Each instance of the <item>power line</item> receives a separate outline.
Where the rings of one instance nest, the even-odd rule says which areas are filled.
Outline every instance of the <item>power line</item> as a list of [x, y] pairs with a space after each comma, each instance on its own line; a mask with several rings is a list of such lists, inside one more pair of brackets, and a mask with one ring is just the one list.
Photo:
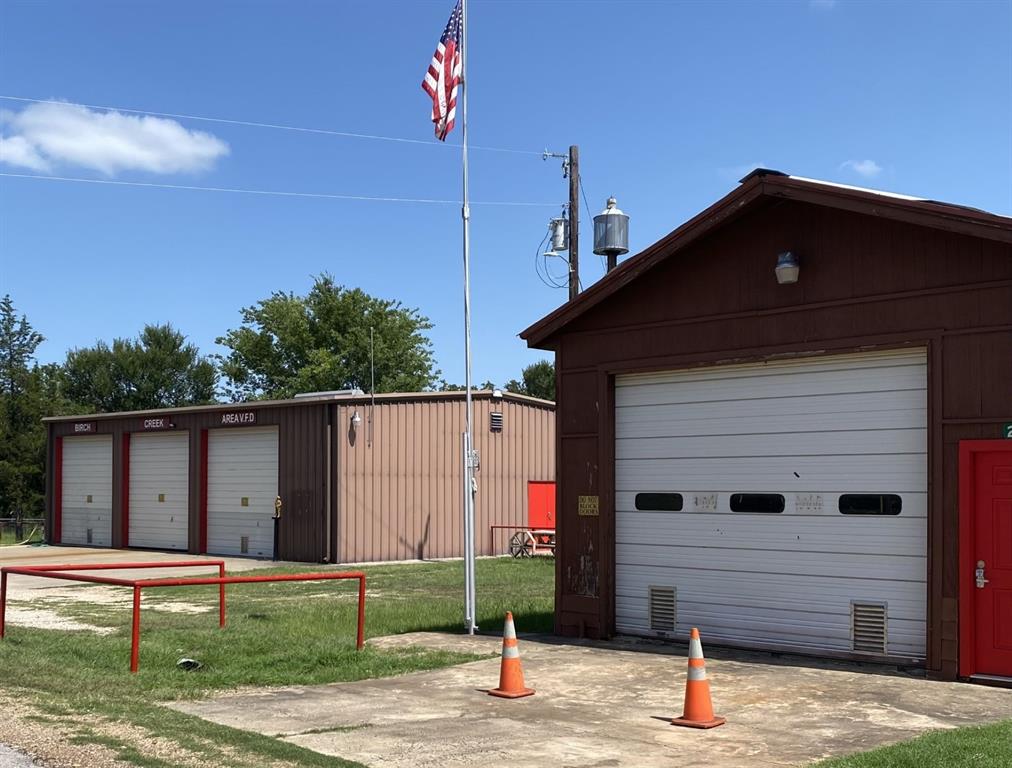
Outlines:
[[[462, 201], [450, 199], [410, 198], [285, 191], [179, 185], [158, 183], [111, 180], [0, 172], [0, 177], [108, 185], [195, 191], [273, 196], [329, 199], [359, 201], [408, 203], [423, 204], [445, 204], [460, 205]], [[469, 201], [471, 205], [528, 207], [558, 207], [558, 202], [490, 201]]]
[[[104, 106], [56, 100], [39, 99], [6, 95], [0, 95], [0, 100], [5, 100], [29, 103], [72, 106], [100, 110], [218, 123], [334, 136], [401, 143], [460, 148], [460, 144], [449, 144], [444, 142], [341, 131], [326, 129], [203, 116], [142, 110], [122, 107]], [[495, 147], [469, 145], [469, 149], [506, 153], [535, 155], [542, 156], [544, 151], [534, 151]]]
[[[594, 218], [590, 210], [586, 195], [582, 181], [582, 174], [579, 180], [580, 191], [588, 217], [592, 222]], [[604, 256], [599, 254], [599, 258], [603, 269], [607, 272], [607, 265]]]

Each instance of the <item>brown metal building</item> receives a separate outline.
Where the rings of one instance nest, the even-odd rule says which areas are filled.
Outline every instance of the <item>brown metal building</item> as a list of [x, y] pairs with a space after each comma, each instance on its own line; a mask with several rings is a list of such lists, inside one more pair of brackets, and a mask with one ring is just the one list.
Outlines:
[[[458, 392], [363, 396], [322, 395], [270, 401], [48, 419], [47, 527], [50, 543], [147, 548], [268, 557], [272, 554], [275, 498], [282, 500], [278, 542], [281, 559], [311, 562], [350, 562], [462, 556], [461, 434], [464, 429], [464, 393]], [[527, 525], [528, 483], [554, 480], [554, 404], [516, 394], [481, 391], [474, 394], [475, 439], [481, 462], [476, 509], [477, 554], [501, 554], [506, 540], [490, 542], [489, 525]]]
[[[556, 628], [561, 635], [602, 637], [623, 633], [682, 638], [696, 625], [712, 643], [918, 664], [937, 677], [1012, 678], [1012, 439], [1012, 368], [1012, 219], [960, 206], [809, 180], [760, 169], [746, 177], [738, 188], [520, 335], [534, 348], [555, 350], [557, 371], [558, 509]], [[799, 270], [778, 280], [773, 266], [789, 251], [783, 263]]]

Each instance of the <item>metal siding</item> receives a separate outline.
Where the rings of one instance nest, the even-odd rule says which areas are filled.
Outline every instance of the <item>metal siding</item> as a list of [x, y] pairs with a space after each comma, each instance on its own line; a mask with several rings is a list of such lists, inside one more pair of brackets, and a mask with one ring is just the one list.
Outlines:
[[112, 437], [108, 435], [63, 437], [61, 494], [62, 504], [61, 543], [69, 545], [87, 545], [87, 530], [92, 529], [92, 546], [110, 547], [112, 543], [113, 464]]
[[[607, 587], [598, 599], [580, 596], [581, 583], [568, 578], [597, 563], [606, 586], [613, 573], [613, 500], [605, 486], [601, 498], [602, 538], [586, 536], [587, 522], [576, 514], [576, 495], [595, 492], [598, 482], [592, 471], [598, 465], [606, 487], [615, 441], [606, 434], [614, 411], [598, 381], [608, 375], [912, 345], [929, 346], [928, 438], [930, 467], [928, 502], [928, 670], [950, 680], [958, 673], [958, 558], [957, 451], [959, 439], [998, 439], [1002, 421], [1012, 421], [1008, 392], [1012, 384], [1012, 245], [785, 199], [758, 205], [742, 217], [722, 225], [633, 281], [623, 273], [618, 291], [543, 342], [556, 356], [558, 467], [557, 632], [571, 636], [613, 631], [615, 614]], [[776, 253], [787, 248], [802, 254], [801, 280], [794, 286], [778, 286], [771, 273]]]
[[[208, 438], [208, 496], [207, 511], [208, 531], [207, 551], [211, 554], [240, 555], [271, 557], [273, 553], [274, 501], [278, 494], [279, 432], [277, 427], [209, 429]], [[241, 552], [241, 539], [248, 536], [248, 552]], [[248, 506], [242, 506], [242, 498], [248, 499]]]
[[[462, 520], [461, 435], [464, 429], [464, 398], [401, 403], [377, 403], [373, 409], [374, 437], [371, 447], [367, 442], [370, 405], [342, 405], [336, 409], [338, 444], [338, 554], [341, 562], [457, 557], [463, 554]], [[553, 440], [554, 418], [553, 409], [503, 400], [494, 404], [487, 396], [474, 399], [475, 444], [481, 457], [476, 504], [475, 544], [478, 554], [492, 554], [489, 525], [526, 523], [526, 481], [554, 479], [554, 454], [538, 448], [545, 442]], [[489, 431], [489, 414], [494, 407], [504, 412], [504, 429], [500, 434]], [[349, 430], [350, 420], [357, 407], [363, 421], [352, 442]], [[495, 553], [504, 552], [506, 537], [496, 543]]]
[[185, 431], [160, 434], [130, 434], [128, 467], [129, 481], [128, 511], [129, 546], [134, 547], [187, 550], [188, 546], [189, 524], [189, 433]]
[[[620, 631], [650, 635], [647, 611], [648, 586], [657, 584], [677, 588], [679, 635], [698, 625], [714, 640], [850, 652], [850, 602], [883, 601], [888, 605], [888, 654], [921, 659], [925, 654], [927, 522], [926, 358], [923, 351], [906, 351], [618, 377], [616, 384], [616, 625]], [[840, 493], [900, 493], [904, 506], [899, 517], [842, 516], [836, 507]], [[732, 492], [774, 492], [784, 494], [787, 504], [783, 514], [732, 514], [727, 503]], [[684, 512], [636, 512], [634, 494], [643, 491], [682, 492], [686, 502]], [[700, 404], [717, 407], [723, 418], [712, 420], [697, 412]], [[792, 425], [778, 427], [768, 416], [793, 415]], [[694, 503], [716, 495], [716, 511]], [[821, 501], [821, 510], [801, 503], [814, 496]], [[886, 426], [869, 423], [868, 416], [880, 414]], [[881, 393], [895, 395], [884, 406]]]

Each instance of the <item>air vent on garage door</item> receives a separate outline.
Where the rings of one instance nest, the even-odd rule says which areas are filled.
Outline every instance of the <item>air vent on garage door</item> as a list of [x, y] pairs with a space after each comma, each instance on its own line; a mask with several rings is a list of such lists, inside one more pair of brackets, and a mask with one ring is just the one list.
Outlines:
[[675, 629], [676, 617], [676, 593], [674, 588], [651, 586], [649, 590], [649, 618], [651, 630], [659, 632], [673, 633]]
[[853, 602], [852, 607], [852, 630], [853, 650], [857, 652], [871, 653], [885, 655], [887, 647], [887, 612], [885, 603], [865, 603]]

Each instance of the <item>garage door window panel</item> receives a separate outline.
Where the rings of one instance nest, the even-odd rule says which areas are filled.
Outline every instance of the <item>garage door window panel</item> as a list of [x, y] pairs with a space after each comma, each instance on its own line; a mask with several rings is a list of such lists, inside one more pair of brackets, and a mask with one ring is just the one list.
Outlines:
[[683, 510], [684, 502], [682, 494], [676, 493], [637, 493], [635, 499], [635, 507], [637, 511], [678, 512]]
[[741, 513], [779, 514], [784, 512], [786, 505], [785, 497], [781, 494], [735, 493], [730, 496], [730, 508], [732, 512]]
[[850, 515], [894, 516], [900, 514], [902, 510], [902, 500], [900, 496], [895, 494], [844, 494], [839, 497], [839, 510], [841, 514]]

